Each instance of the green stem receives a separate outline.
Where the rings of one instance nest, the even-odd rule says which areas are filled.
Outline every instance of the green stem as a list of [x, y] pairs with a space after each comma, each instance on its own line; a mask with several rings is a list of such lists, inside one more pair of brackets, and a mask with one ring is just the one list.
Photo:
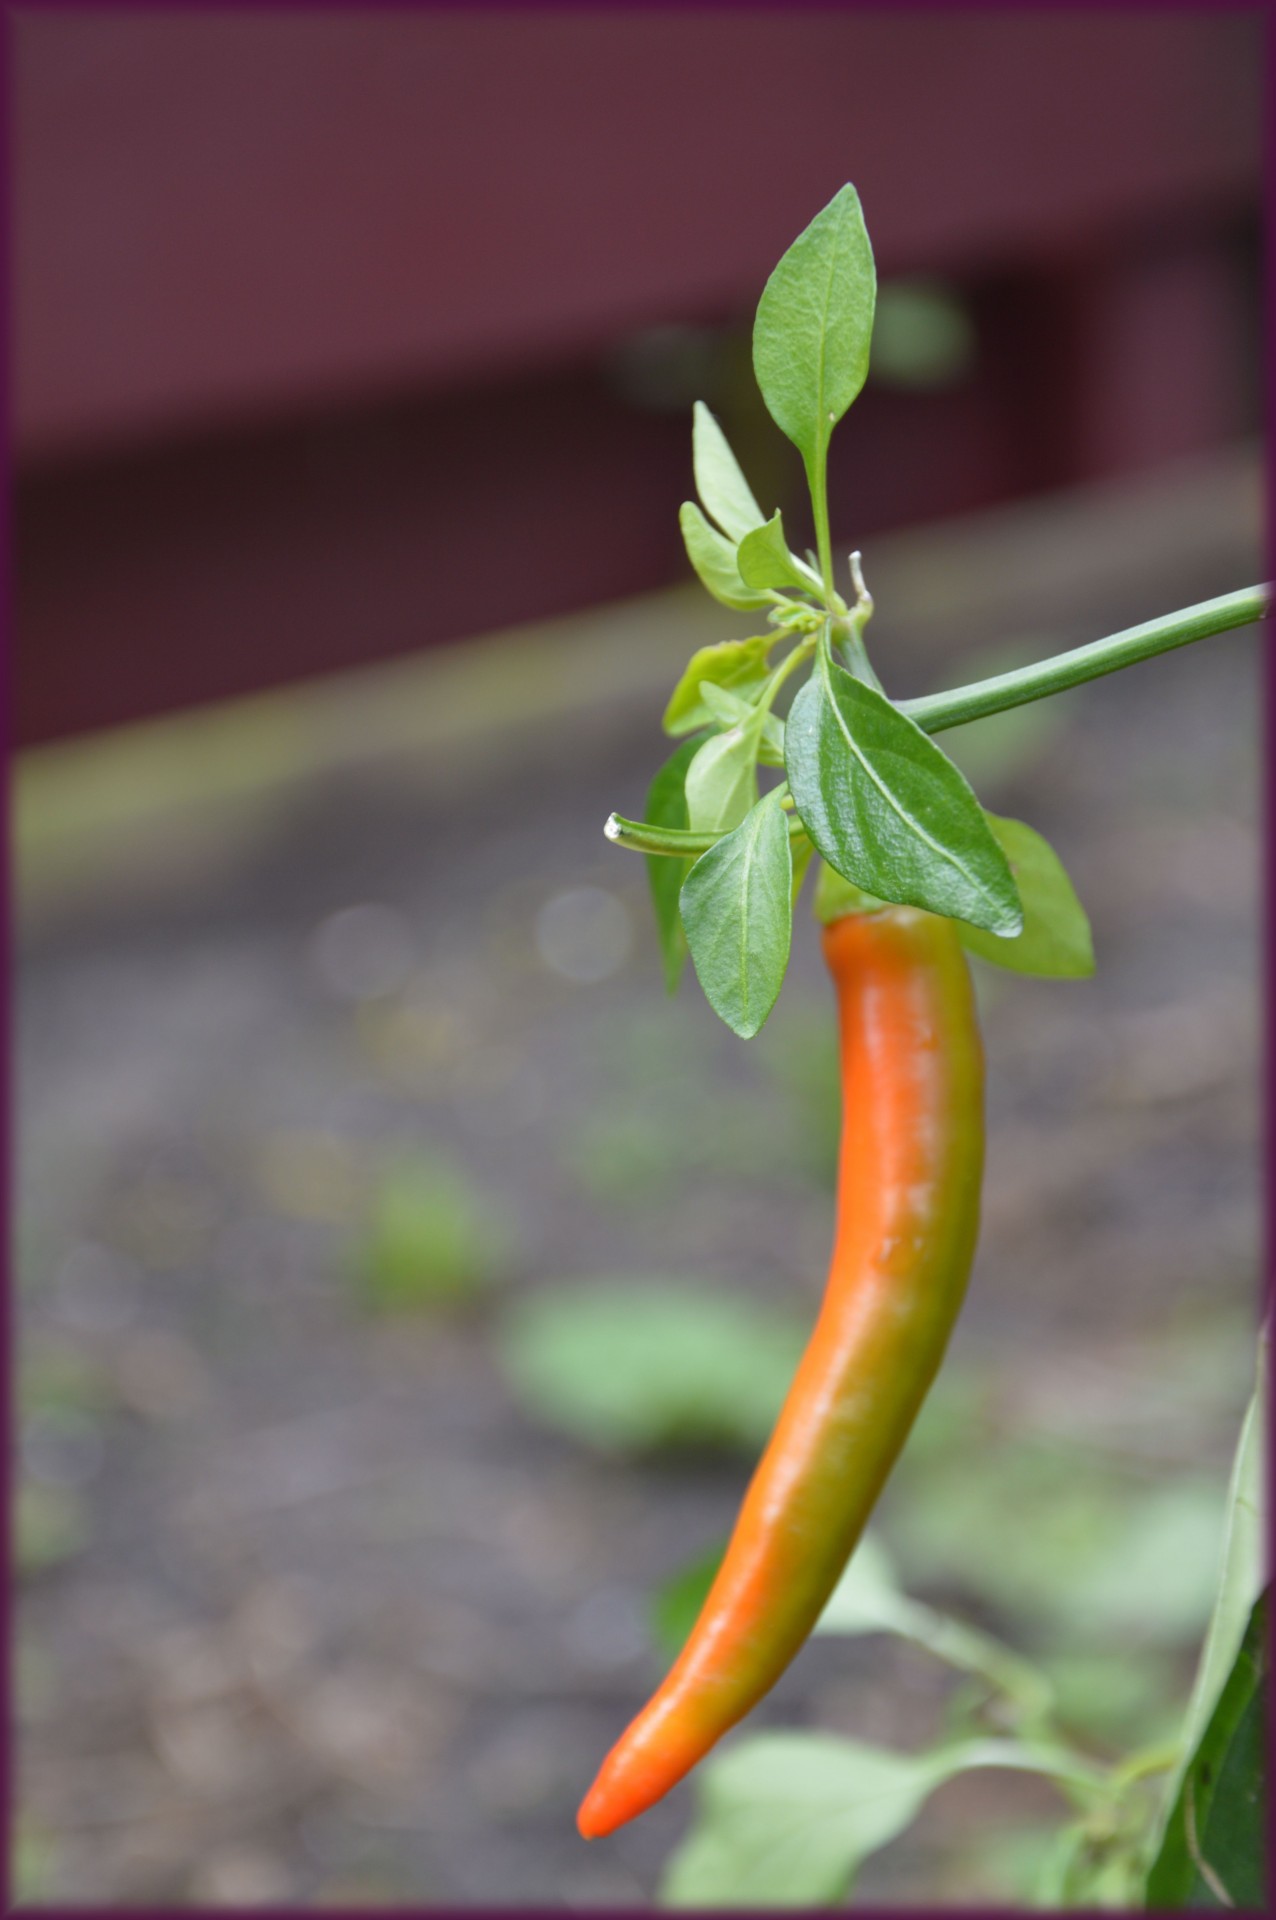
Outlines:
[[1150, 1776], [1169, 1772], [1177, 1763], [1182, 1753], [1182, 1742], [1177, 1741], [1134, 1753], [1117, 1765], [1112, 1773], [1112, 1785], [1118, 1791], [1123, 1791], [1130, 1785]]
[[1271, 587], [1264, 585], [1242, 589], [1156, 619], [1054, 657], [955, 690], [899, 703], [901, 710], [927, 733], [934, 733], [1058, 693], [1174, 648], [1257, 621], [1267, 615]]
[[[1040, 699], [1186, 644], [1259, 621], [1269, 612], [1271, 586], [1262, 584], [1233, 592], [1142, 624], [1052, 658], [950, 692], [899, 703], [900, 709], [927, 733], [934, 733]], [[697, 856], [723, 836], [658, 828], [612, 814], [604, 829], [608, 839], [637, 851], [681, 857]], [[827, 623], [821, 631], [821, 664], [827, 645]], [[803, 647], [780, 665], [787, 671]], [[791, 819], [790, 834], [801, 832], [801, 822]]]
[[898, 1599], [895, 1603], [895, 1628], [955, 1668], [980, 1676], [1016, 1705], [1025, 1719], [1035, 1724], [1047, 1723], [1053, 1707], [1053, 1689], [1043, 1673], [993, 1637], [932, 1609], [923, 1603]]
[[838, 623], [846, 633], [845, 648], [846, 659], [854, 676], [879, 692], [885, 693], [881, 682], [870, 662], [863, 636], [864, 630], [874, 610], [874, 602], [866, 586], [862, 572], [860, 552], [856, 551], [850, 555], [851, 573], [856, 592], [856, 599], [847, 616]]
[[757, 704], [769, 711], [781, 687], [796, 667], [809, 657], [817, 644], [813, 638], [801, 642], [774, 670]]
[[943, 1767], [946, 1773], [973, 1767], [996, 1767], [1044, 1774], [1059, 1782], [1076, 1788], [1086, 1795], [1102, 1795], [1109, 1784], [1106, 1773], [1070, 1748], [1027, 1745], [1012, 1741], [987, 1739], [968, 1741], [948, 1750], [940, 1749], [933, 1757], [937, 1767]]
[[[643, 853], [687, 858], [700, 856], [725, 835], [719, 832], [693, 832], [636, 822], [614, 813], [609, 816], [604, 828], [605, 836], [616, 844]], [[795, 813], [786, 817], [790, 839], [796, 839], [806, 832], [802, 820]]]
[[807, 467], [808, 486], [811, 497], [819, 563], [826, 602], [830, 603], [835, 595], [827, 498], [827, 438], [824, 443], [817, 447], [815, 458]]

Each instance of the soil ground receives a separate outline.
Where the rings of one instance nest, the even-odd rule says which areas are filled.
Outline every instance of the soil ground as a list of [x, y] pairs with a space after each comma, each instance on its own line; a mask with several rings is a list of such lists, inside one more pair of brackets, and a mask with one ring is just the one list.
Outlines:
[[[661, 1671], [644, 1612], [651, 1591], [726, 1530], [748, 1466], [742, 1455], [645, 1462], [600, 1455], [527, 1408], [499, 1363], [509, 1306], [563, 1280], [667, 1275], [807, 1312], [816, 1301], [831, 1223], [823, 1060], [832, 1013], [807, 912], [774, 1023], [747, 1049], [717, 1024], [691, 978], [664, 1000], [639, 863], [601, 839], [609, 809], [635, 814], [658, 756], [661, 690], [696, 643], [746, 628], [681, 592], [546, 632], [391, 669], [333, 693], [303, 691], [225, 722], [219, 760], [194, 721], [32, 758], [20, 792], [22, 915], [18, 1005], [23, 1518], [19, 1637], [20, 1873], [27, 1904], [647, 1905], [694, 1801], [687, 1787], [614, 1841], [585, 1848], [572, 1816], [594, 1766]], [[1051, 985], [985, 971], [990, 1123], [984, 1242], [951, 1362], [955, 1381], [978, 1379], [1008, 1454], [1047, 1433], [1162, 1492], [1190, 1473], [1221, 1494], [1252, 1355], [1256, 1252], [1258, 638], [1252, 630], [1188, 648], [953, 742], [989, 806], [1031, 820], [1058, 848], [1092, 917], [1100, 969], [1092, 983]], [[869, 639], [892, 692], [971, 679], [1000, 648], [1039, 655], [1257, 578], [1253, 463], [1240, 458], [1126, 490], [897, 537], [865, 560], [879, 608]], [[357, 1279], [370, 1178], [401, 1151], [452, 1166], [507, 1232], [502, 1286], [452, 1313], [381, 1311]], [[901, 1645], [872, 1639], [814, 1643], [755, 1719], [912, 1746], [931, 1736], [952, 1682]], [[983, 1823], [1024, 1831], [1060, 1815], [1048, 1788], [981, 1775], [944, 1792], [914, 1831], [864, 1870], [864, 1901], [979, 1899], [999, 1884], [968, 1844]], [[900, 1508], [899, 1552], [924, 1592], [1024, 1643], [1051, 1633], [915, 1552]], [[1175, 1688], [1187, 1684], [1199, 1620], [1161, 1637]]]

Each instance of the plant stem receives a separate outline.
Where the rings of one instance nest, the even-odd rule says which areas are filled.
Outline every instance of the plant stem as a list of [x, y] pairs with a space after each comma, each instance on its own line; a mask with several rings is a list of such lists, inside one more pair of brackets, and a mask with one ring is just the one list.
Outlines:
[[[1271, 586], [1262, 584], [1223, 595], [1039, 662], [953, 691], [899, 703], [900, 709], [927, 733], [934, 733], [1041, 699], [1180, 646], [1258, 621], [1269, 612]], [[659, 828], [611, 814], [603, 831], [616, 844], [646, 853], [692, 858], [708, 850], [722, 835]], [[803, 831], [796, 816], [788, 821], [791, 836]], [[787, 670], [796, 656], [789, 656], [781, 666]], [[820, 635], [827, 647], [827, 624]]]
[[815, 459], [807, 467], [808, 484], [812, 505], [820, 569], [826, 603], [831, 604], [835, 594], [827, 498], [827, 437], [817, 449]]
[[1182, 645], [1257, 621], [1267, 615], [1271, 587], [1264, 585], [1243, 589], [1164, 616], [1042, 661], [955, 690], [899, 703], [901, 710], [927, 733], [934, 733], [1055, 694]]
[[[633, 821], [614, 813], [609, 816], [604, 828], [605, 836], [617, 845], [647, 854], [667, 855], [677, 857], [695, 857], [705, 852], [725, 835], [719, 832], [696, 832], [655, 826], [647, 823]], [[791, 840], [800, 837], [805, 831], [802, 820], [795, 813], [785, 818]]]
[[962, 1768], [995, 1767], [1042, 1773], [1058, 1781], [1078, 1788], [1087, 1795], [1102, 1795], [1109, 1784], [1106, 1773], [1076, 1751], [1067, 1747], [1028, 1746], [1024, 1743], [989, 1738], [969, 1741], [947, 1750], [942, 1749], [935, 1755], [936, 1761], [951, 1763], [959, 1755]]
[[1177, 1741], [1134, 1753], [1113, 1769], [1112, 1782], [1115, 1789], [1122, 1791], [1130, 1785], [1150, 1776], [1169, 1772], [1177, 1763], [1182, 1753], [1182, 1741]]
[[847, 636], [845, 644], [846, 659], [854, 676], [883, 694], [884, 688], [869, 659], [863, 636], [864, 629], [874, 610], [874, 601], [865, 584], [861, 563], [861, 555], [858, 550], [850, 555], [851, 572], [857, 598], [845, 619], [837, 623], [843, 627]]
[[775, 668], [760, 697], [758, 704], [769, 710], [785, 680], [809, 656], [817, 644], [813, 638], [801, 642]]

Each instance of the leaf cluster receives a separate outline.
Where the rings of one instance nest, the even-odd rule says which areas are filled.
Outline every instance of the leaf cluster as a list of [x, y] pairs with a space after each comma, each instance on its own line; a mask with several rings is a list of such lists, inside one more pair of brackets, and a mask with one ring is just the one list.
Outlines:
[[[765, 613], [769, 632], [698, 649], [666, 705], [663, 726], [683, 742], [655, 776], [645, 810], [649, 825], [702, 837], [694, 854], [649, 853], [648, 866], [667, 986], [674, 990], [688, 951], [708, 1000], [742, 1038], [758, 1033], [777, 999], [789, 959], [792, 913], [808, 863], [820, 857], [819, 916], [904, 905], [953, 918], [978, 957], [1020, 972], [1078, 978], [1094, 970], [1088, 923], [1060, 862], [1031, 827], [986, 814], [958, 766], [882, 689], [865, 650], [863, 631], [873, 607], [853, 556], [855, 596], [849, 606], [834, 584], [825, 485], [829, 438], [866, 378], [876, 295], [874, 262], [856, 190], [847, 184], [786, 252], [764, 289], [754, 328], [753, 365], [767, 409], [803, 457], [820, 552], [799, 557], [789, 546], [780, 512], [763, 513], [715, 417], [699, 402], [693, 414], [693, 466], [698, 500], [684, 503], [679, 518], [690, 562], [709, 593], [731, 608]], [[808, 672], [783, 720], [775, 709], [783, 688], [804, 669]], [[761, 773], [769, 768], [782, 776], [764, 790]]]

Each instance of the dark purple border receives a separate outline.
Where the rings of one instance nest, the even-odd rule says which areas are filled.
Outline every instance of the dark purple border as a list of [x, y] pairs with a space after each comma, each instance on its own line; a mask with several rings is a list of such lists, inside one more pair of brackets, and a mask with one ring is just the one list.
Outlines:
[[[455, 12], [459, 11], [530, 12], [886, 11], [886, 7], [849, 0], [627, 0], [612, 6], [604, 0], [450, 0], [378, 0], [366, 7], [347, 0], [160, 0], [28, 0], [26, 5], [3, 5], [4, 32], [0, 39], [0, 80], [3, 84], [6, 185], [12, 176], [10, 142], [13, 17], [38, 13], [253, 12]], [[891, 0], [891, 6], [912, 11], [984, 13], [1017, 11], [1159, 13], [1229, 11], [1270, 17], [1273, 6], [1242, 0], [1118, 0], [1114, 6], [1095, 0], [1010, 0]], [[1276, 280], [1272, 210], [1276, 180], [1276, 34], [1269, 29], [1265, 45], [1268, 114], [1265, 147], [1265, 228], [1268, 245], [1264, 286], [1266, 361], [1266, 418], [1268, 447], [1276, 443]], [[10, 1195], [13, 1189], [11, 994], [6, 999], [0, 1051], [7, 1096], [0, 1110], [0, 1188], [3, 1199], [5, 1278], [10, 1282], [0, 1336], [3, 1343], [0, 1385], [6, 1433], [11, 1433], [13, 1341]], [[6, 748], [10, 740], [12, 468], [7, 458], [4, 467], [4, 532], [0, 542], [1, 606], [6, 653], [0, 700]], [[1270, 851], [1276, 840], [1276, 778], [1269, 759], [1265, 789], [1267, 838], [1263, 876], [1268, 985], [1276, 935], [1276, 885]], [[10, 820], [8, 782], [2, 797], [0, 964], [12, 983]], [[367, 1920], [358, 1909], [269, 1907], [262, 1909], [183, 1906], [170, 1910], [185, 1920], [232, 1911], [246, 1920], [276, 1920], [288, 1913], [322, 1913], [329, 1920]], [[8, 1738], [0, 1749], [0, 1801], [3, 1805], [4, 1853], [0, 1868], [0, 1895], [5, 1913], [11, 1910], [10, 1865], [13, 1836], [11, 1752]], [[0, 1616], [0, 1688], [6, 1732], [13, 1728], [12, 1559]], [[1272, 1175], [1276, 1141], [1271, 1116], [1276, 1107], [1276, 1019], [1268, 1018], [1265, 1035], [1267, 1118], [1262, 1141], [1265, 1166]], [[10, 301], [6, 298], [0, 311], [0, 339], [4, 348], [0, 386], [0, 411], [6, 451], [10, 450]], [[379, 1913], [440, 1915], [452, 1911], [474, 1920], [557, 1911], [533, 1908], [499, 1909], [395, 1906], [375, 1910]], [[151, 1920], [166, 1910], [152, 1904], [139, 1908], [31, 1908], [47, 1920], [132, 1912]], [[1264, 1244], [1262, 1300], [1269, 1309], [1276, 1294], [1276, 1238], [1269, 1203]], [[1276, 739], [1276, 682], [1269, 635], [1265, 636], [1265, 747]], [[1276, 572], [1276, 505], [1269, 487], [1267, 514], [1268, 578]], [[5, 293], [10, 284], [10, 202], [6, 192], [3, 211]], [[6, 1475], [1, 1495], [6, 1543], [11, 1543], [12, 1483]], [[891, 1907], [890, 1920], [937, 1910]], [[1276, 1750], [1276, 1721], [1269, 1698], [1269, 1739]], [[631, 1910], [607, 1908], [608, 1919]], [[1275, 1465], [1269, 1432], [1269, 1473]]]

